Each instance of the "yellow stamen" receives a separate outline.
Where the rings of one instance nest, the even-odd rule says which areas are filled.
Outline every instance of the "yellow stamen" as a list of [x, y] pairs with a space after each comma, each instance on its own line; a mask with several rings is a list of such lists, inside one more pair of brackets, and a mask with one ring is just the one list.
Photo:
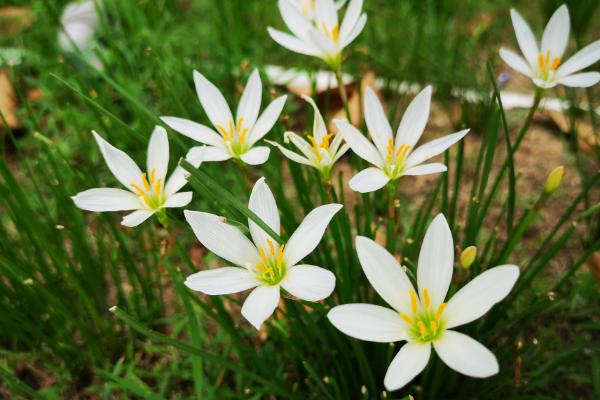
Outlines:
[[559, 57], [555, 57], [553, 63], [551, 67], [551, 70], [556, 70], [560, 64], [561, 60], [561, 58]]
[[435, 332], [436, 331], [438, 326], [436, 321], [430, 321], [430, 327], [432, 332]]
[[439, 320], [444, 311], [445, 307], [446, 307], [446, 303], [441, 303], [436, 313], [435, 318], [437, 320]]
[[276, 261], [276, 262], [278, 266], [281, 266], [283, 262], [283, 256], [284, 246], [283, 244], [279, 247], [277, 256]]
[[240, 131], [243, 124], [243, 117], [240, 117], [237, 122], [237, 129], [238, 133]]
[[265, 265], [267, 262], [267, 257], [265, 252], [262, 246], [261, 245], [258, 249], [262, 260]]
[[332, 37], [333, 41], [337, 43], [339, 35], [339, 26], [337, 25], [335, 25], [332, 30]]
[[541, 53], [539, 53], [538, 56], [538, 64], [541, 70], [545, 70], [546, 69], [545, 64], [545, 59], [543, 54]]
[[245, 140], [245, 136], [247, 133], [249, 129], [248, 128], [244, 128], [239, 135], [239, 142], [243, 144]]
[[320, 153], [318, 148], [319, 146], [315, 138], [311, 135], [307, 135], [307, 136], [310, 141], [312, 145], [311, 149], [319, 161], [320, 161], [322, 157]]
[[270, 254], [273, 255], [274, 255], [274, 251], [275, 252], [273, 243], [271, 239], [266, 239], [268, 245], [270, 250]]
[[223, 137], [223, 139], [227, 141], [228, 139], [228, 134], [224, 127], [222, 125], [218, 124], [216, 125], [215, 125], [217, 129], [221, 134]]
[[156, 168], [153, 168], [150, 173], [150, 184], [154, 184], [155, 176], [156, 172]]
[[392, 162], [393, 152], [394, 151], [393, 138], [389, 138], [388, 140], [387, 149], [387, 156], [386, 158], [388, 163], [390, 163]]
[[142, 173], [142, 180], [145, 190], [148, 191], [150, 190], [150, 186], [147, 179], [147, 175], [146, 173]]
[[416, 295], [413, 289], [411, 289], [409, 293], [411, 300], [411, 305], [412, 313], [415, 314], [416, 314], [417, 310], [417, 300]]
[[396, 152], [396, 164], [401, 165], [403, 162], [411, 146], [409, 145], [404, 144], [400, 145]]
[[412, 325], [413, 321], [412, 320], [408, 315], [404, 313], [400, 313], [401, 318], [406, 322], [408, 323], [406, 324]]
[[430, 305], [430, 299], [429, 295], [428, 290], [427, 288], [424, 288], [423, 291], [424, 302], [426, 307], [429, 307]]
[[321, 143], [321, 147], [327, 150], [329, 150], [330, 144], [330, 138], [336, 135], [334, 133], [330, 133], [324, 137], [323, 138]]
[[160, 196], [161, 192], [161, 183], [162, 183], [160, 178], [159, 178], [154, 186], [154, 189], [157, 196]]
[[422, 336], [426, 336], [427, 335], [427, 331], [425, 326], [423, 322], [421, 321], [419, 321], [417, 322], [419, 330]]
[[262, 272], [266, 271], [265, 270], [265, 267], [263, 263], [261, 262], [257, 264], [257, 269]]
[[144, 192], [139, 186], [135, 184], [131, 184], [130, 186], [135, 190], [137, 195], [140, 196], [144, 196]]

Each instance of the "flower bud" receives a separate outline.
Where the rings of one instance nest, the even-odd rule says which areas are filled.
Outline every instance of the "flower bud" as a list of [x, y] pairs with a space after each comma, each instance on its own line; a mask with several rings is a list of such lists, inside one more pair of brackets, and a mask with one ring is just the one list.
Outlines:
[[463, 268], [467, 269], [472, 265], [476, 258], [477, 254], [477, 247], [475, 246], [470, 246], [465, 249], [462, 252], [460, 256], [461, 264]]
[[560, 185], [564, 174], [564, 166], [558, 166], [552, 170], [547, 179], [544, 188], [544, 192], [551, 193], [557, 189]]

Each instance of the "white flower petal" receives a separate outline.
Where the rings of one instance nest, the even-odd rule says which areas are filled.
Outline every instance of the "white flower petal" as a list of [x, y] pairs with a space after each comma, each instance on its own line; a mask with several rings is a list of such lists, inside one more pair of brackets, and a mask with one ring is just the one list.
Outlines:
[[445, 328], [450, 329], [467, 323], [479, 318], [489, 311], [491, 307], [505, 298], [513, 287], [519, 275], [519, 268], [514, 265], [503, 265], [487, 270], [472, 280], [458, 291], [448, 302], [443, 315], [446, 322]]
[[380, 168], [383, 168], [383, 161], [380, 154], [374, 145], [370, 143], [366, 137], [356, 128], [345, 120], [333, 120], [343, 138], [353, 151], [356, 154], [363, 159]]
[[272, 128], [277, 121], [281, 113], [287, 97], [286, 95], [279, 97], [271, 102], [263, 112], [254, 125], [249, 133], [247, 138], [249, 145], [252, 145], [265, 136]]
[[217, 87], [209, 81], [198, 71], [194, 70], [193, 75], [197, 95], [203, 108], [211, 122], [216, 128], [219, 125], [227, 129], [231, 120], [233, 121], [232, 115], [229, 107], [224, 97]]
[[320, 52], [311, 42], [302, 40], [288, 34], [272, 28], [268, 26], [268, 32], [272, 39], [279, 44], [284, 47], [294, 52], [310, 56], [318, 56]]
[[423, 291], [427, 287], [433, 310], [437, 309], [444, 300], [446, 296], [451, 281], [453, 270], [454, 251], [452, 234], [445, 218], [443, 214], [438, 214], [431, 223], [427, 230], [420, 250], [418, 262], [417, 279], [420, 296], [423, 300]]
[[[189, 173], [182, 167], [178, 165], [167, 181], [164, 190], [165, 195], [170, 196], [180, 190], [187, 182], [187, 176]], [[197, 146], [190, 149], [187, 154], [185, 159], [197, 169], [203, 161], [207, 147], [205, 146]]]
[[536, 86], [547, 89], [550, 88], [557, 86], [557, 82], [555, 81], [548, 81], [538, 78], [533, 78], [533, 81]]
[[338, 25], [337, 11], [334, 4], [333, 0], [316, 0], [316, 9], [315, 13], [316, 19], [316, 26], [322, 26], [323, 23], [330, 32], [334, 27]]
[[388, 308], [380, 306], [368, 304], [346, 304], [334, 307], [328, 312], [327, 316], [330, 322], [339, 330], [345, 334], [354, 338], [367, 341], [385, 343], [400, 341], [406, 339], [405, 324], [397, 312]]
[[327, 204], [316, 208], [307, 215], [289, 239], [284, 250], [284, 259], [288, 265], [295, 265], [303, 258], [313, 251], [321, 240], [330, 221], [333, 217], [343, 206], [340, 204]]
[[185, 136], [186, 136], [201, 143], [216, 147], [223, 147], [224, 145], [222, 137], [212, 129], [208, 127], [190, 120], [168, 116], [164, 116], [160, 118], [164, 123], [174, 130]]
[[313, 128], [312, 135], [318, 143], [321, 143], [322, 139], [328, 134], [327, 127], [321, 114], [317, 106], [311, 97], [304, 95], [300, 96], [311, 105], [314, 111]]
[[270, 152], [270, 148], [265, 146], [260, 146], [252, 148], [240, 156], [241, 160], [247, 164], [252, 165], [259, 165], [265, 163], [268, 159]]
[[334, 59], [341, 50], [332, 39], [326, 36], [320, 31], [315, 30], [307, 31], [307, 37], [308, 41], [312, 43], [314, 47], [319, 50], [319, 57], [320, 57], [327, 61], [329, 59]]
[[557, 57], [562, 57], [567, 46], [569, 37], [570, 25], [570, 20], [567, 6], [564, 4], [557, 9], [551, 17], [545, 28], [541, 43], [541, 53], [545, 55], [549, 49], [552, 60]]
[[133, 227], [137, 226], [149, 218], [154, 214], [154, 211], [144, 210], [137, 210], [123, 217], [121, 224], [128, 227]]
[[205, 151], [204, 157], [203, 161], [207, 162], [216, 161], [224, 161], [230, 159], [232, 156], [230, 152], [222, 148], [209, 146], [206, 146]]
[[359, 19], [357, 23], [351, 32], [342, 42], [340, 46], [343, 48], [351, 44], [362, 31], [364, 28], [366, 24], [367, 19], [367, 15], [366, 14], [362, 14]]
[[409, 156], [406, 161], [406, 168], [421, 164], [423, 162], [433, 157], [442, 153], [465, 136], [469, 132], [469, 128], [437, 139], [436, 139], [425, 144], [415, 149]]
[[402, 175], [409, 176], [413, 176], [424, 175], [443, 172], [447, 171], [447, 167], [443, 164], [439, 163], [431, 163], [429, 164], [423, 164], [411, 167], [404, 171]]
[[169, 160], [169, 144], [166, 130], [162, 127], [156, 126], [151, 136], [148, 147], [147, 160], [147, 173], [151, 174], [153, 169], [156, 169], [155, 175], [155, 179], [160, 179], [164, 183], [167, 172]]
[[273, 314], [279, 303], [280, 295], [279, 286], [270, 286], [262, 285], [254, 289], [247, 298], [243, 304], [241, 312], [244, 317], [258, 330], [264, 321]]
[[432, 90], [431, 86], [427, 86], [413, 99], [407, 108], [403, 116], [397, 131], [395, 145], [396, 151], [400, 145], [409, 145], [411, 150], [412, 150], [420, 138], [424, 130], [428, 120], [430, 111], [431, 98]]
[[287, 131], [284, 135], [284, 139], [291, 141], [304, 155], [307, 159], [311, 160], [315, 160], [314, 151], [313, 153], [312, 146], [306, 140], [293, 132]]
[[276, 146], [282, 153], [285, 157], [295, 162], [306, 165], [310, 166], [314, 165], [308, 159], [294, 152], [287, 149], [278, 143], [277, 143], [273, 141], [265, 140], [270, 144]]
[[341, 41], [347, 38], [352, 32], [358, 21], [361, 14], [363, 4], [363, 0], [351, 0], [346, 9], [344, 16], [341, 26], [339, 30], [339, 37]]
[[[278, 234], [280, 233], [280, 218], [275, 199], [270, 189], [266, 183], [264, 177], [255, 182], [249, 201], [249, 209], [255, 213], [259, 218]], [[267, 239], [269, 239], [274, 243], [273, 239], [256, 224], [250, 219], [248, 219], [249, 229], [253, 240], [256, 246], [267, 249]]]
[[188, 276], [184, 283], [189, 288], [195, 291], [199, 291], [208, 295], [220, 295], [240, 292], [257, 286], [260, 284], [255, 275], [245, 268], [233, 267], [223, 267], [214, 269], [201, 271]]
[[499, 366], [497, 360], [494, 354], [479, 342], [468, 336], [452, 330], [447, 330], [442, 334], [441, 338], [433, 343], [435, 350], [444, 363], [451, 368], [462, 374], [472, 377], [483, 378], [491, 376], [499, 372]]
[[386, 156], [387, 152], [389, 138], [392, 138], [392, 129], [387, 119], [382, 105], [371, 87], [367, 87], [364, 100], [364, 110], [365, 118], [369, 133], [379, 152], [382, 158]]
[[170, 195], [162, 207], [169, 208], [174, 208], [183, 207], [189, 204], [192, 200], [193, 192], [180, 192], [182, 193], [177, 193]]
[[361, 266], [370, 283], [379, 295], [391, 306], [398, 312], [407, 312], [411, 310], [410, 297], [410, 290], [414, 290], [413, 286], [400, 265], [394, 257], [384, 248], [371, 239], [357, 235], [356, 240], [356, 249]]
[[213, 214], [195, 211], [184, 210], [184, 215], [187, 221], [190, 225], [199, 241], [209, 250], [222, 258], [231, 262], [239, 266], [245, 267], [249, 264], [255, 264], [260, 261], [260, 257], [256, 248], [253, 244], [238, 228], [223, 222], [222, 218]]
[[335, 283], [336, 279], [334, 274], [328, 270], [317, 266], [307, 265], [297, 265], [290, 268], [281, 283], [281, 286], [292, 295], [300, 299], [308, 301], [319, 301], [325, 299], [331, 294], [335, 287]]
[[144, 207], [139, 197], [129, 191], [115, 188], [95, 188], [81, 192], [76, 195], [71, 197], [77, 207], [84, 210], [97, 212], [110, 211], [119, 211], [136, 210]]
[[515, 10], [511, 8], [511, 17], [517, 40], [522, 53], [532, 68], [537, 65], [539, 51], [536, 39], [530, 27], [520, 14]]
[[132, 190], [132, 184], [143, 185], [141, 178], [142, 173], [137, 165], [127, 154], [111, 145], [98, 134], [94, 130], [92, 132], [99, 146], [100, 150], [107, 165], [117, 180], [124, 185], [127, 189]]
[[402, 388], [421, 372], [427, 366], [431, 353], [431, 344], [422, 344], [414, 342], [409, 342], [402, 347], [389, 366], [384, 379], [384, 385], [388, 391], [393, 391]]
[[279, 0], [278, 5], [281, 15], [286, 25], [290, 30], [296, 37], [301, 38], [305, 37], [307, 31], [314, 29], [314, 27], [309, 20], [306, 19], [302, 13], [287, 0]]
[[380, 189], [388, 183], [390, 179], [381, 169], [370, 167], [361, 171], [352, 177], [349, 183], [350, 188], [356, 192], [365, 193], [372, 192]]
[[562, 78], [557, 81], [557, 83], [562, 84], [566, 86], [583, 88], [592, 86], [600, 81], [600, 72], [587, 72], [585, 73], [580, 73], [567, 76]]
[[528, 77], [532, 77], [532, 73], [530, 65], [522, 57], [515, 53], [511, 51], [501, 47], [499, 54], [505, 63], [515, 70]]
[[564, 77], [573, 73], [581, 70], [597, 62], [600, 58], [600, 40], [597, 40], [580, 50], [562, 64], [556, 72], [556, 76], [560, 77]]
[[242, 127], [251, 129], [256, 121], [260, 108], [262, 97], [262, 85], [259, 73], [257, 69], [255, 69], [248, 80], [245, 88], [240, 100], [236, 113], [236, 125], [243, 117]]

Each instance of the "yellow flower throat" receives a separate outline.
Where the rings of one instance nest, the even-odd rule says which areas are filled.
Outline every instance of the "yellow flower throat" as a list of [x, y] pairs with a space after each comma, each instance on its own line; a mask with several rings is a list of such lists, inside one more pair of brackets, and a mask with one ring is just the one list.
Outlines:
[[318, 160], [321, 161], [322, 157], [321, 152], [320, 154], [320, 149], [325, 149], [323, 150], [329, 151], [331, 138], [336, 135], [333, 133], [329, 133], [329, 134], [323, 137], [321, 141], [321, 143], [318, 143], [316, 139], [311, 135], [307, 135], [307, 136], [310, 141], [312, 145], [312, 150]]
[[444, 323], [442, 316], [447, 303], [441, 303], [435, 312], [431, 307], [431, 303], [428, 290], [426, 287], [423, 291], [423, 303], [420, 308], [416, 293], [411, 289], [409, 293], [410, 297], [412, 316], [402, 312], [400, 314], [401, 318], [409, 325], [408, 334], [412, 340], [424, 343], [430, 342], [438, 338], [443, 331]]
[[386, 174], [392, 178], [396, 178], [401, 174], [407, 154], [412, 146], [406, 144], [402, 144], [395, 150], [393, 138], [389, 138], [387, 143], [386, 166]]
[[164, 203], [166, 199], [162, 190], [163, 183], [161, 178], [156, 179], [156, 168], [153, 168], [150, 172], [150, 177], [149, 181], [146, 173], [142, 173], [141, 177], [143, 188], [136, 184], [132, 184], [130, 185], [138, 196], [142, 198], [146, 205], [152, 210], [160, 208]]
[[256, 268], [261, 280], [266, 283], [272, 285], [279, 283], [285, 275], [287, 268], [283, 259], [284, 245], [280, 245], [278, 249], [275, 249], [274, 243], [271, 239], [267, 239], [268, 253], [263, 246], [259, 246], [258, 250], [261, 258], [260, 262], [256, 264]]
[[559, 66], [561, 62], [561, 58], [557, 57], [551, 58], [551, 51], [548, 49], [545, 55], [541, 52], [538, 55], [538, 65], [541, 71], [542, 78], [545, 80], [549, 78], [550, 73], [555, 71]]

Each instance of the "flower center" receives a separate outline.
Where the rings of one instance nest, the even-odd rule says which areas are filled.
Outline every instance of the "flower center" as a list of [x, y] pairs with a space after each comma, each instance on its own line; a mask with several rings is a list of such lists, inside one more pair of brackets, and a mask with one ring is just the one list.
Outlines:
[[561, 58], [557, 57], [551, 58], [551, 51], [548, 49], [545, 55], [541, 52], [538, 55], [538, 65], [540, 69], [541, 75], [544, 80], [548, 79], [551, 73], [553, 73], [559, 66], [561, 62]]
[[156, 179], [156, 168], [153, 168], [150, 173], [150, 179], [149, 181], [146, 173], [142, 173], [141, 177], [142, 179], [143, 188], [136, 184], [132, 184], [130, 185], [134, 190], [138, 196], [142, 198], [142, 199], [149, 209], [154, 210], [158, 209], [165, 203], [166, 199], [162, 190], [162, 179], [160, 178]]
[[326, 37], [330, 39], [335, 43], [337, 44], [339, 36], [339, 26], [337, 23], [330, 31], [324, 22], [321, 25], [321, 31]]
[[330, 139], [336, 134], [330, 133], [323, 137], [320, 144], [312, 135], [306, 135], [310, 141], [312, 145], [312, 151], [316, 157], [319, 162], [322, 160], [323, 156], [322, 151], [329, 152], [330, 146]]
[[268, 247], [266, 251], [262, 245], [258, 247], [261, 258], [260, 262], [256, 264], [256, 269], [260, 280], [269, 285], [274, 285], [280, 282], [286, 274], [287, 267], [283, 259], [284, 244], [282, 244], [276, 249], [271, 239], [267, 239], [267, 243]]
[[392, 178], [397, 178], [401, 173], [403, 169], [405, 159], [411, 147], [411, 146], [406, 144], [402, 144], [395, 150], [393, 138], [389, 138], [387, 146], [386, 163], [387, 164], [385, 169], [388, 176]]
[[441, 318], [447, 303], [442, 303], [435, 311], [431, 308], [431, 304], [427, 287], [423, 291], [423, 304], [420, 305], [414, 290], [411, 289], [409, 293], [411, 302], [411, 309], [412, 315], [401, 312], [399, 316], [409, 325], [408, 332], [411, 340], [426, 343], [433, 341], [439, 338], [444, 329], [444, 320]]
[[235, 125], [233, 119], [229, 120], [228, 128], [223, 127], [223, 125], [217, 124], [216, 127], [219, 132], [222, 136], [225, 143], [229, 148], [232, 154], [239, 158], [239, 156], [247, 151], [248, 147], [246, 140], [246, 136], [249, 130], [249, 127], [243, 127], [244, 118], [240, 117]]

